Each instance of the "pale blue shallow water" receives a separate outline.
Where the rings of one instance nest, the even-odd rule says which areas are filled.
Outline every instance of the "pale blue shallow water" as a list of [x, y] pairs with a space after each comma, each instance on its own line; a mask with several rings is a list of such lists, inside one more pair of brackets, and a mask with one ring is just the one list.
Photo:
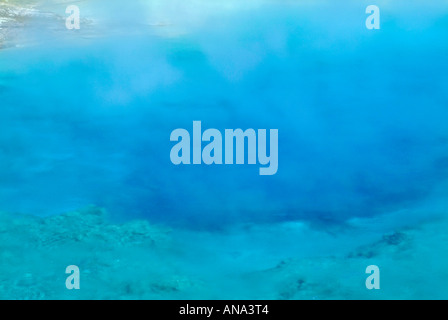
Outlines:
[[[213, 231], [246, 223], [265, 224], [292, 221], [304, 221], [323, 229], [343, 224], [356, 217], [367, 218], [386, 213], [411, 209], [435, 194], [443, 201], [447, 193], [437, 191], [446, 183], [448, 175], [448, 40], [448, 6], [440, 0], [431, 5], [396, 3], [383, 5], [380, 30], [367, 30], [364, 24], [366, 3], [362, 1], [336, 5], [325, 2], [314, 4], [299, 2], [262, 2], [258, 5], [227, 8], [200, 6], [159, 12], [161, 21], [172, 19], [167, 27], [141, 26], [137, 6], [118, 16], [121, 7], [101, 10], [100, 1], [88, 6], [89, 18], [101, 17], [105, 27], [92, 38], [56, 32], [29, 30], [25, 33], [37, 44], [0, 51], [0, 103], [1, 107], [0, 156], [0, 210], [45, 216], [77, 209], [92, 204], [105, 208], [119, 221], [139, 218], [192, 230]], [[193, 120], [201, 120], [204, 128], [279, 129], [279, 169], [275, 176], [258, 176], [258, 165], [174, 166], [170, 161], [170, 132], [178, 127], [192, 131]], [[405, 218], [416, 225], [421, 221], [446, 213], [424, 211]]]

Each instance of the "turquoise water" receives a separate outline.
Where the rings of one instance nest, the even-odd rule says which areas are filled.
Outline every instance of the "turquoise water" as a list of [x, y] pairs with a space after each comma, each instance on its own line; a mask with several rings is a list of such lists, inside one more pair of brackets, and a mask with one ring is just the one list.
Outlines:
[[[295, 1], [204, 2], [152, 1], [123, 5], [121, 1], [82, 1], [80, 31], [66, 30], [61, 19], [35, 14], [22, 26], [6, 48], [0, 51], [0, 169], [0, 228], [1, 232], [0, 299], [114, 299], [222, 299], [226, 298], [263, 299], [447, 299], [445, 280], [448, 263], [446, 252], [448, 152], [448, 76], [447, 5], [444, 1], [377, 3], [381, 10], [381, 30], [366, 29], [366, 1], [325, 2]], [[170, 133], [178, 127], [191, 131], [195, 120], [201, 120], [203, 128], [279, 129], [278, 173], [260, 177], [257, 165], [172, 165]], [[66, 290], [64, 272], [67, 265], [79, 265], [82, 276], [81, 290]], [[366, 290], [366, 266], [378, 265], [382, 271], [381, 290]], [[35, 10], [64, 16], [65, 5], [43, 2]]]

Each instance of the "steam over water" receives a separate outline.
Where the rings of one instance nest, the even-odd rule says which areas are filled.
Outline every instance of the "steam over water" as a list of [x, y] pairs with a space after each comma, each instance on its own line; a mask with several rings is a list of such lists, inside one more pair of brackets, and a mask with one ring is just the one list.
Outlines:
[[[65, 29], [65, 9], [69, 2], [41, 2], [25, 13], [0, 22], [15, 26], [14, 32], [0, 33], [0, 137], [0, 211], [29, 214], [44, 217], [75, 210], [92, 204], [106, 209], [116, 221], [145, 220], [184, 230], [192, 243], [185, 245], [191, 250], [206, 238], [218, 247], [222, 236], [212, 233], [249, 224], [256, 230], [232, 236], [229, 246], [239, 247], [238, 241], [258, 239], [260, 246], [248, 249], [251, 257], [271, 256], [259, 264], [260, 269], [271, 267], [285, 257], [337, 252], [345, 254], [353, 248], [353, 243], [367, 243], [401, 227], [415, 227], [424, 222], [446, 218], [448, 163], [448, 7], [445, 1], [415, 1], [411, 4], [400, 1], [381, 1], [381, 30], [368, 30], [365, 26], [367, 1], [207, 1], [92, 1], [77, 2], [81, 10], [81, 30]], [[259, 165], [173, 165], [170, 160], [170, 133], [179, 127], [193, 132], [193, 121], [201, 121], [203, 129], [279, 129], [278, 173], [270, 176], [259, 176]], [[338, 240], [309, 231], [288, 230], [290, 238], [274, 226], [285, 223], [301, 223], [336, 233], [356, 225], [367, 232], [344, 233]], [[248, 270], [250, 257], [244, 256], [237, 270]], [[243, 290], [240, 297], [254, 297]], [[332, 240], [340, 246], [333, 252]], [[308, 240], [314, 244], [308, 248], [303, 246]]]
[[[42, 27], [42, 32], [24, 30], [25, 37], [39, 43], [32, 47], [10, 49], [2, 52], [2, 168], [2, 198], [7, 209], [26, 212], [35, 209], [44, 214], [94, 203], [127, 215], [137, 215], [172, 222], [221, 224], [225, 222], [305, 219], [325, 219], [338, 221], [354, 216], [366, 216], [409, 206], [427, 196], [447, 175], [447, 42], [442, 40], [445, 30], [442, 12], [428, 12], [432, 19], [414, 16], [400, 7], [386, 6], [381, 30], [373, 32], [364, 27], [363, 4], [331, 5], [255, 3], [227, 7], [218, 3], [196, 7], [154, 4], [148, 8], [137, 6], [123, 9], [121, 2], [103, 3], [86, 4], [86, 22], [78, 34]], [[173, 166], [169, 160], [171, 131], [177, 128], [192, 130], [192, 120], [201, 120], [204, 128], [279, 129], [279, 170], [275, 176], [259, 177], [255, 166]]]

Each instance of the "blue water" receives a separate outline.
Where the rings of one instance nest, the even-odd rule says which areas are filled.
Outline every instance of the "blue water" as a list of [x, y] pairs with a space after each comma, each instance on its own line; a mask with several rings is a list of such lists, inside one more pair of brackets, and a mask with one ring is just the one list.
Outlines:
[[[355, 218], [371, 218], [391, 212], [411, 210], [428, 199], [446, 200], [444, 189], [448, 176], [448, 40], [448, 6], [443, 1], [383, 4], [380, 30], [366, 30], [365, 1], [347, 1], [341, 4], [300, 1], [230, 3], [226, 6], [215, 2], [192, 7], [151, 2], [148, 6], [126, 4], [126, 11], [116, 1], [105, 7], [100, 0], [84, 4], [89, 19], [100, 21], [85, 28], [94, 35], [61, 30], [56, 32], [43, 26], [39, 32], [30, 27], [22, 33], [32, 44], [0, 51], [0, 183], [1, 211], [47, 216], [78, 209], [93, 204], [107, 209], [117, 221], [126, 221], [138, 218], [188, 230], [217, 231], [247, 223], [259, 225], [299, 221], [324, 229], [343, 225]], [[279, 129], [279, 169], [274, 176], [259, 176], [258, 165], [173, 165], [170, 161], [170, 132], [179, 127], [191, 131], [194, 120], [200, 120], [204, 129]], [[389, 225], [413, 223], [446, 215], [439, 210], [416, 212]], [[154, 22], [167, 22], [166, 26], [144, 24], [147, 19]]]

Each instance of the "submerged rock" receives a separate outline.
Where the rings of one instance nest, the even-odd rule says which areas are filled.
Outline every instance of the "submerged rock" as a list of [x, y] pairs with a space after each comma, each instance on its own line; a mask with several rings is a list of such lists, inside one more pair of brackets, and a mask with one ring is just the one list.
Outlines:
[[[22, 216], [14, 218], [9, 215], [3, 214], [2, 222], [0, 226], [3, 236], [21, 236], [32, 241], [32, 245], [37, 247], [48, 246], [55, 246], [72, 243], [83, 242], [87, 244], [93, 242], [96, 244], [116, 246], [153, 245], [168, 240], [169, 229], [150, 225], [149, 222], [142, 220], [131, 221], [123, 224], [113, 224], [108, 221], [106, 210], [96, 207], [90, 207], [82, 210], [67, 213], [43, 218], [31, 216]], [[9, 223], [5, 223], [6, 217], [12, 219]]]
[[411, 239], [409, 235], [402, 231], [398, 231], [392, 233], [383, 235], [382, 239], [374, 243], [367, 246], [362, 246], [358, 248], [347, 256], [349, 258], [365, 258], [370, 259], [374, 258], [380, 254], [380, 253], [389, 252], [393, 253], [406, 251], [409, 248]]
[[399, 245], [408, 239], [405, 233], [401, 232], [393, 232], [395, 233], [384, 235], [383, 237], [383, 241], [387, 243], [389, 245]]
[[[170, 229], [160, 226], [155, 226], [146, 221], [136, 220], [120, 224], [112, 223], [104, 209], [93, 206], [82, 210], [47, 217], [25, 216], [14, 214], [0, 213], [0, 287], [0, 299], [93, 298], [108, 298], [107, 294], [114, 291], [117, 297], [128, 298], [144, 297], [155, 298], [177, 291], [183, 287], [172, 279], [186, 278], [162, 265], [160, 256], [170, 251]], [[81, 271], [84, 291], [79, 293], [65, 289], [65, 268], [70, 265], [77, 265]], [[139, 283], [138, 290], [124, 289], [136, 287], [135, 283]]]

